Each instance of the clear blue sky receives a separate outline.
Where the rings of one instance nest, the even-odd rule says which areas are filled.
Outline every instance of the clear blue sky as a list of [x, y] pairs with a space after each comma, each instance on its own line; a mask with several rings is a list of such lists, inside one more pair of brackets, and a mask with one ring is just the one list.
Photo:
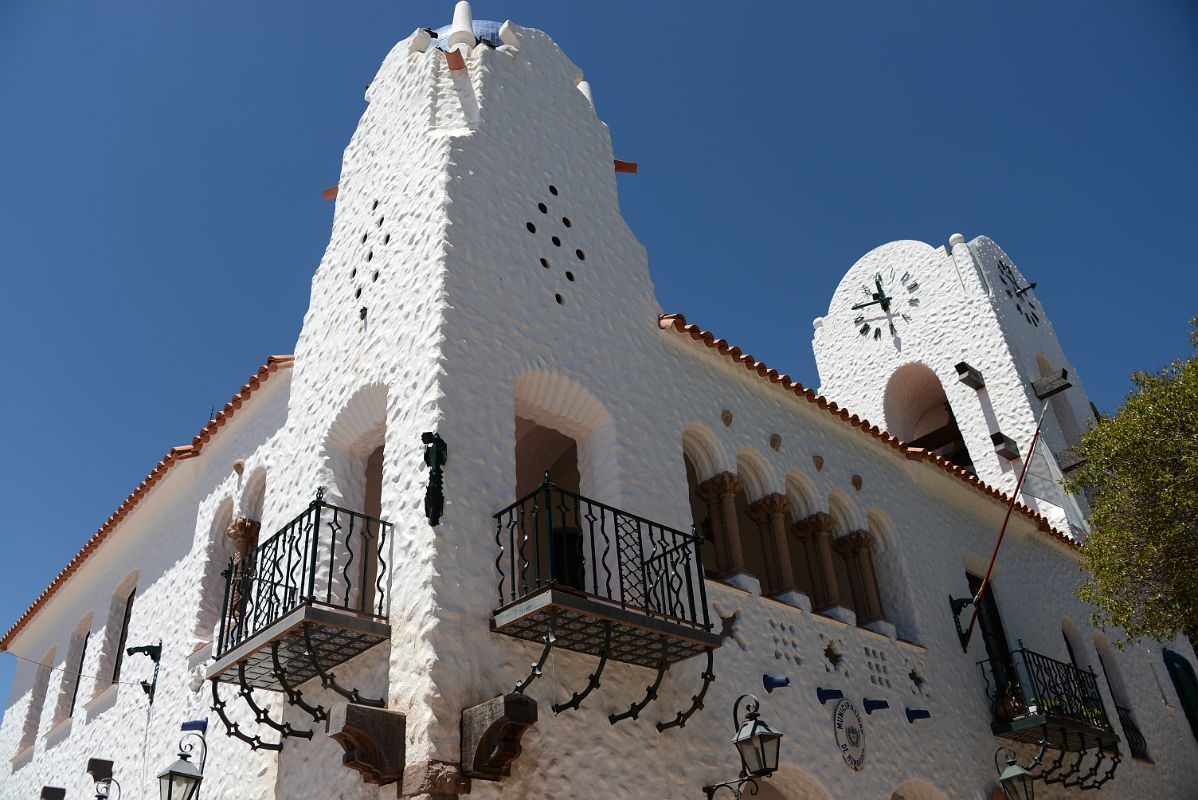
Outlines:
[[[1029, 276], [1094, 401], [1105, 411], [1117, 408], [1132, 372], [1188, 353], [1187, 320], [1198, 311], [1193, 235], [1198, 213], [1198, 6], [1184, 0], [1138, 3], [811, 2], [807, 3], [525, 2], [478, 0], [474, 15], [545, 29], [586, 73], [620, 158], [640, 162], [641, 175], [620, 177], [621, 207], [647, 250], [660, 301], [815, 387], [810, 330], [844, 271], [865, 251], [899, 237], [943, 244], [952, 232], [995, 237]], [[267, 354], [291, 352], [307, 304], [310, 277], [327, 241], [333, 208], [319, 193], [337, 182], [341, 154], [364, 107], [363, 90], [390, 47], [417, 27], [449, 23], [453, 2], [285, 0], [107, 3], [11, 0], [0, 5], [0, 246], [4, 391], [0, 393], [0, 484], [8, 501], [0, 575], [0, 629], [6, 629], [171, 445], [186, 443]], [[7, 692], [14, 660], [0, 655], [0, 698]]]

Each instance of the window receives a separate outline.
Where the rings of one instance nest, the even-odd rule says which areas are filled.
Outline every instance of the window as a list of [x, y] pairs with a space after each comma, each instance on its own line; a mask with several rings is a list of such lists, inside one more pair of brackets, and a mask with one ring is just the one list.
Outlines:
[[1189, 661], [1179, 654], [1166, 648], [1163, 653], [1165, 663], [1170, 677], [1176, 690], [1183, 709], [1193, 734], [1198, 740], [1198, 677]]
[[89, 613], [75, 628], [64, 664], [61, 688], [52, 723], [56, 725], [73, 716], [82, 677], [83, 667], [90, 635], [92, 618]]
[[[992, 672], [999, 685], [995, 688], [1000, 692], [1006, 688], [1007, 683], [1017, 681], [1007, 639], [993, 591], [993, 583], [988, 583], [978, 611], [977, 628], [981, 634], [986, 653], [992, 664]], [[971, 596], [976, 597], [982, 585], [982, 577], [967, 573], [967, 578]]]
[[117, 683], [119, 679], [122, 666], [131, 614], [136, 591], [136, 586], [129, 593], [125, 602], [117, 646], [114, 654], [113, 669], [111, 675], [111, 683]]
[[72, 685], [71, 697], [67, 715], [69, 717], [73, 716], [78, 696], [79, 686], [82, 681], [82, 673], [84, 666], [88, 644], [90, 637], [90, 630], [84, 632], [79, 652], [79, 656], [75, 666], [75, 673], [71, 678], [73, 686]]
[[29, 696], [29, 701], [18, 749], [18, 753], [33, 746], [37, 735], [49, 682], [51, 670], [56, 657], [56, 650], [52, 648], [43, 655], [37, 666]]

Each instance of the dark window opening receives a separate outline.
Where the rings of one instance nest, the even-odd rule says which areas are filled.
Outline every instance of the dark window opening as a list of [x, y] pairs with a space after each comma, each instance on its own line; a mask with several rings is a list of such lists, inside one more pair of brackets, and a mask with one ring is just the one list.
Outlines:
[[133, 588], [130, 592], [126, 601], [114, 661], [114, 665], [111, 679], [114, 684], [119, 680], [123, 661], [132, 609], [137, 588]]

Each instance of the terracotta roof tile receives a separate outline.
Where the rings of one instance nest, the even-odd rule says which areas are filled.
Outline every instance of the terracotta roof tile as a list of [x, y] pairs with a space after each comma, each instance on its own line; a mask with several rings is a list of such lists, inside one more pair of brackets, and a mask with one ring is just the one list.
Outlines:
[[[955, 476], [967, 485], [1004, 503], [1010, 503], [1010, 496], [995, 487], [980, 480], [976, 475], [946, 459], [924, 449], [911, 447], [899, 439], [819, 394], [786, 376], [780, 376], [783, 388], [856, 427], [878, 440], [904, 453], [908, 459], [927, 463]], [[659, 315], [658, 326], [664, 330], [674, 330], [726, 355], [732, 355], [735, 360], [761, 375], [778, 374], [759, 361], [710, 332], [690, 323], [680, 314]], [[1036, 523], [1039, 529], [1072, 548], [1080, 549], [1076, 541], [1055, 528], [1045, 517], [1022, 502], [1017, 502], [1014, 509]]]
[[168, 452], [122, 503], [12, 626], [0, 641], [0, 651], [6, 650], [14, 637], [29, 623], [34, 616], [111, 534], [116, 527], [141, 501], [155, 484], [159, 482], [176, 462], [199, 456], [204, 445], [254, 391], [279, 369], [290, 368], [294, 362], [293, 355], [272, 355], [255, 373], [233, 398], [193, 439], [191, 444], [172, 447]]

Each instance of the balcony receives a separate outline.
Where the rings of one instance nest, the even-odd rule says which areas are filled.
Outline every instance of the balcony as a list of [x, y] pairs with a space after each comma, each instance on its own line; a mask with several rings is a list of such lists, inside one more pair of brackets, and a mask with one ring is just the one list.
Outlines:
[[490, 620], [493, 632], [650, 668], [660, 668], [716, 648], [720, 642], [709, 621], [698, 535], [676, 530], [557, 487], [547, 479], [536, 490], [495, 514], [499, 603]]
[[392, 524], [326, 503], [320, 491], [305, 510], [239, 562], [231, 562], [225, 573], [223, 609], [214, 660], [206, 675], [211, 680], [291, 693], [291, 689], [350, 659], [390, 637], [388, 573], [392, 543]]
[[1112, 747], [1119, 741], [1107, 716], [1098, 688], [1095, 674], [1025, 649], [1022, 645], [1003, 658], [980, 661], [993, 711], [992, 731], [997, 736], [1018, 741], [1044, 745], [1052, 749], [1068, 752], [1080, 752], [1097, 747], [1101, 749]]

